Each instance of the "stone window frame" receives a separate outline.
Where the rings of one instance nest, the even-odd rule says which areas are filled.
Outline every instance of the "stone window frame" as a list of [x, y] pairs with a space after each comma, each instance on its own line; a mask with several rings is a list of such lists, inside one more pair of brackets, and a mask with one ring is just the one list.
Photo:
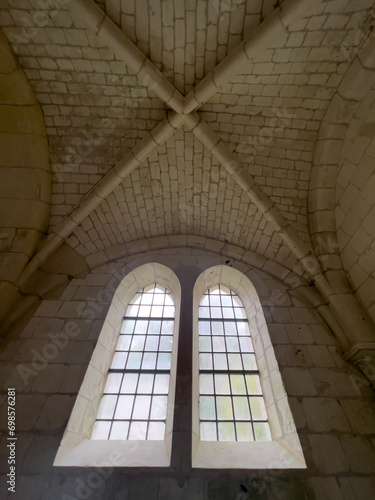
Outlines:
[[[54, 466], [112, 466], [134, 467], [138, 466], [151, 467], [165, 467], [170, 465], [172, 444], [173, 416], [177, 367], [178, 341], [181, 298], [181, 287], [178, 279], [174, 272], [164, 265], [155, 262], [145, 264], [138, 267], [125, 276], [114, 293], [113, 298], [79, 392], [54, 462]], [[115, 350], [124, 315], [130, 301], [139, 290], [153, 283], [156, 283], [169, 289], [174, 300], [175, 312], [171, 366], [165, 437], [163, 441], [131, 440], [90, 440], [101, 400], [108, 372]]]
[[[227, 266], [219, 265], [210, 268], [201, 273], [197, 279], [193, 291], [193, 371], [192, 394], [192, 468], [263, 469], [306, 468], [304, 457], [285, 389], [283, 384], [261, 304], [255, 288], [247, 276], [239, 271]], [[204, 292], [209, 288], [219, 284], [223, 285], [231, 289], [238, 295], [244, 306], [248, 320], [259, 370], [263, 393], [272, 437], [272, 441], [236, 442], [200, 441], [199, 398], [199, 342], [198, 319], [199, 304]]]

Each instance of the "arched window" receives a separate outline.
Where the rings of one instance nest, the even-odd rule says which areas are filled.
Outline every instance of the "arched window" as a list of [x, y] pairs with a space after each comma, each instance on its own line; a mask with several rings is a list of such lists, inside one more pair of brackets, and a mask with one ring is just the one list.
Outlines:
[[241, 301], [234, 291], [223, 285], [211, 286], [204, 294], [200, 302], [198, 319], [199, 325], [199, 385], [200, 439], [204, 441], [238, 441], [242, 442], [261, 441], [270, 441], [271, 437], [255, 354], [245, 310]]
[[175, 393], [179, 319], [181, 296], [180, 284], [175, 274], [168, 268], [158, 263], [150, 263], [139, 267], [126, 275], [115, 291], [107, 284], [108, 291], [113, 298], [88, 367], [54, 463], [58, 466], [169, 466], [171, 457], [174, 397]]
[[170, 290], [155, 283], [139, 290], [130, 302], [123, 321], [115, 352], [109, 371], [104, 391], [91, 438], [98, 440], [106, 439], [117, 440], [163, 440], [165, 436], [173, 339], [174, 314], [175, 310]]
[[193, 294], [194, 329], [193, 334], [193, 384], [192, 393], [193, 407], [192, 466], [199, 468], [249, 468], [254, 469], [277, 468], [304, 468], [306, 465], [269, 335], [260, 300], [253, 285], [243, 273], [226, 266], [215, 266], [204, 271], [196, 281]]

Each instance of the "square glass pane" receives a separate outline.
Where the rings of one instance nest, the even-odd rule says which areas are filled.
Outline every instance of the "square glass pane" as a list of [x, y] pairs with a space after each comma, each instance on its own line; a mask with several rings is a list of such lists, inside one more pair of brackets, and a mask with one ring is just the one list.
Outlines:
[[107, 379], [104, 391], [104, 393], [112, 393], [117, 394], [119, 391], [122, 380], [123, 374], [121, 373], [109, 373]]
[[199, 369], [202, 370], [211, 370], [213, 369], [212, 358], [212, 354], [202, 353], [203, 354], [199, 354]]
[[233, 422], [219, 422], [218, 425], [218, 429], [219, 441], [235, 441], [235, 437], [234, 424]]
[[130, 344], [131, 343], [132, 335], [120, 335], [119, 338], [116, 349], [118, 351], [125, 351], [129, 350]]
[[124, 375], [122, 384], [121, 389], [121, 393], [124, 394], [135, 394], [137, 386], [138, 378], [138, 374], [136, 373], [125, 373]]
[[132, 395], [120, 395], [118, 401], [114, 418], [117, 419], [122, 420], [126, 420], [130, 419], [131, 414], [133, 406], [134, 396]]
[[108, 438], [111, 422], [96, 421], [94, 425], [93, 431], [91, 437], [92, 440], [107, 440]]
[[257, 370], [257, 366], [255, 356], [254, 354], [243, 354], [242, 356], [244, 368], [246, 370]]
[[139, 308], [139, 316], [142, 317], [149, 317], [150, 315], [151, 310], [151, 306], [142, 306], [142, 304]]
[[172, 345], [173, 337], [171, 336], [161, 336], [159, 349], [162, 351], [172, 351]]
[[249, 395], [256, 394], [262, 394], [262, 391], [260, 381], [260, 377], [257, 375], [246, 375], [245, 378], [246, 378], [247, 390]]
[[222, 306], [225, 307], [232, 307], [232, 300], [230, 295], [223, 295], [221, 296]]
[[200, 419], [203, 420], [216, 420], [215, 399], [213, 396], [200, 396], [199, 400], [200, 414]]
[[173, 334], [173, 330], [174, 322], [173, 320], [163, 320], [162, 323], [161, 334], [166, 334], [171, 335]]
[[153, 301], [153, 295], [151, 294], [143, 294], [141, 300], [141, 304], [144, 305], [151, 305]]
[[239, 337], [241, 352], [245, 352], [246, 353], [250, 352], [254, 352], [252, 342], [250, 337]]
[[240, 374], [238, 375], [231, 374], [230, 377], [231, 382], [232, 394], [237, 395], [241, 395], [239, 394], [246, 395], [247, 393], [245, 383], [244, 375]]
[[217, 431], [216, 422], [201, 422], [200, 425], [200, 440], [203, 441], [217, 441]]
[[199, 337], [199, 351], [202, 352], [211, 352], [212, 349], [211, 344], [211, 337], [205, 337], [201, 336], [203, 337]]
[[156, 365], [156, 363], [157, 353], [153, 352], [145, 352], [143, 356], [142, 365], [142, 369], [155, 369]]
[[126, 362], [128, 354], [125, 352], [115, 352], [114, 356], [112, 361], [111, 368], [116, 369], [124, 369], [125, 367]]
[[236, 322], [232, 321], [225, 321], [224, 323], [225, 335], [237, 335]]
[[244, 308], [235, 308], [234, 310], [235, 318], [240, 319], [246, 319], [246, 313]]
[[127, 363], [126, 368], [129, 369], [139, 369], [141, 364], [142, 354], [141, 352], [130, 352], [129, 354]]
[[233, 420], [232, 402], [230, 396], [217, 396], [216, 398], [217, 416], [218, 420]]
[[237, 440], [245, 442], [254, 441], [253, 432], [251, 423], [239, 422], [235, 424], [236, 426], [237, 436]]
[[157, 363], [157, 369], [168, 370], [170, 369], [171, 363], [171, 354], [169, 353], [159, 353]]
[[199, 321], [199, 335], [210, 335], [210, 322], [208, 321]]
[[120, 421], [114, 421], [112, 425], [112, 427], [109, 439], [114, 440], [126, 440], [127, 438], [128, 431], [129, 427], [129, 422], [125, 421], [126, 422]]
[[139, 378], [139, 382], [138, 386], [137, 393], [142, 394], [152, 394], [153, 385], [154, 379], [154, 375], [152, 374], [140, 374]]
[[263, 397], [251, 397], [249, 398], [252, 417], [252, 420], [267, 420], [267, 414], [265, 406]]
[[214, 369], [217, 370], [227, 370], [228, 368], [227, 362], [227, 358], [226, 354], [216, 354], [215, 352], [214, 357]]
[[230, 319], [234, 318], [234, 313], [233, 308], [223, 308], [223, 317], [226, 318]]
[[213, 375], [209, 374], [200, 374], [199, 377], [199, 390], [200, 394], [212, 394], [214, 393], [213, 380]]
[[150, 406], [151, 400], [151, 396], [147, 395], [137, 395], [135, 399], [134, 410], [133, 412], [132, 419], [137, 420], [148, 420], [149, 416]]
[[265, 423], [258, 422], [254, 422], [254, 426], [255, 440], [258, 441], [271, 441], [272, 439], [271, 433], [270, 430], [268, 423], [264, 422]]
[[233, 404], [234, 408], [235, 420], [250, 420], [250, 413], [249, 408], [248, 401], [246, 397], [233, 397]]
[[126, 312], [126, 316], [131, 317], [137, 317], [138, 315], [139, 309], [139, 305], [129, 305]]
[[160, 333], [161, 325], [161, 321], [155, 320], [150, 320], [149, 325], [148, 334], [158, 334]]
[[175, 311], [175, 310], [174, 306], [164, 306], [163, 317], [174, 317]]
[[126, 334], [132, 334], [134, 329], [135, 324], [135, 320], [125, 319], [122, 324], [121, 331], [121, 333]]
[[152, 402], [150, 419], [153, 420], [165, 420], [166, 418], [167, 406], [167, 396], [153, 396], [152, 398]]
[[226, 348], [224, 338], [224, 336], [214, 336], [212, 337], [213, 345], [213, 351], [216, 352], [226, 352]]
[[[143, 335], [147, 333], [148, 321], [149, 320], [137, 320], [136, 323], [134, 333]], [[146, 316], [148, 316], [147, 314]]]
[[147, 426], [147, 422], [134, 422], [134, 420], [131, 424], [129, 434], [129, 440], [145, 440], [146, 438]]
[[250, 334], [248, 323], [247, 321], [241, 321], [237, 323], [238, 333], [238, 335], [242, 336], [246, 335], [247, 336], [251, 335]]
[[227, 336], [226, 339], [227, 351], [230, 353], [240, 352], [239, 346], [238, 337], [231, 337]]
[[113, 417], [114, 412], [118, 396], [114, 395], [103, 395], [100, 405], [99, 410], [97, 415], [97, 419], [112, 419]]
[[212, 318], [216, 319], [221, 318], [223, 317], [222, 308], [220, 307], [210, 307], [210, 311], [211, 317]]
[[210, 306], [213, 307], [221, 307], [220, 296], [221, 295], [210, 295]]
[[212, 328], [212, 335], [224, 335], [224, 329], [223, 322], [219, 321], [221, 322], [212, 322], [211, 326]]
[[164, 439], [165, 431], [165, 423], [163, 422], [150, 422], [149, 425], [147, 437], [147, 440], [162, 440]]
[[231, 393], [229, 381], [229, 376], [226, 374], [218, 374], [214, 376], [215, 380], [215, 388], [216, 394], [229, 394]]
[[169, 388], [169, 380], [170, 376], [167, 374], [157, 374], [155, 377], [154, 394], [168, 394]]
[[163, 306], [155, 305], [153, 305], [151, 311], [151, 317], [162, 317], [163, 315]]
[[164, 301], [165, 295], [163, 294], [156, 294], [153, 296], [153, 300], [152, 304], [154, 305], [158, 305], [160, 306], [164, 305]]
[[229, 369], [232, 370], [242, 370], [241, 354], [237, 354], [229, 353], [228, 355]]
[[130, 350], [133, 351], [143, 351], [146, 337], [145, 335], [134, 335], [132, 341]]
[[209, 307], [204, 307], [200, 306], [199, 309], [199, 318], [209, 318], [210, 316], [209, 311]]
[[158, 351], [159, 341], [160, 337], [158, 336], [151, 335], [147, 335], [146, 340], [145, 350], [148, 351]]

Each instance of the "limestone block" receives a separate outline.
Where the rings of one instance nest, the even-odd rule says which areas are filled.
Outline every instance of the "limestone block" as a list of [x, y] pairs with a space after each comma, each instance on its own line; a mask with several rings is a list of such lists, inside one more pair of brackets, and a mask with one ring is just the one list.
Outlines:
[[304, 398], [302, 402], [302, 406], [308, 426], [313, 432], [329, 432], [333, 431], [350, 432], [351, 428], [349, 423], [340, 405], [335, 399], [325, 398]]
[[364, 498], [368, 498], [375, 497], [375, 479], [370, 477], [371, 478], [361, 477], [350, 477], [346, 478], [340, 478], [339, 480], [344, 500], [358, 500]]
[[294, 368], [286, 368], [282, 370], [282, 376], [288, 395], [303, 396], [314, 395], [318, 393], [317, 392], [313, 379], [310, 373], [306, 369]]
[[313, 434], [308, 436], [312, 451], [312, 455], [316, 466], [319, 470], [327, 474], [334, 474], [349, 471], [349, 465], [346, 458], [339, 440], [338, 437], [327, 434]]
[[310, 482], [315, 493], [316, 498], [320, 500], [343, 500], [344, 498], [342, 494], [336, 478], [332, 477], [333, 478], [311, 478]]

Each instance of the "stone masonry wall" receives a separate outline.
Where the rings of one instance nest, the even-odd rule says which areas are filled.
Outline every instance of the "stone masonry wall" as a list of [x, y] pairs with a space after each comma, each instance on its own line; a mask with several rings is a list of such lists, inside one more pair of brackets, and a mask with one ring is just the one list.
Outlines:
[[[22, 500], [70, 500], [74, 499], [149, 500], [259, 500], [357, 500], [375, 498], [375, 410], [373, 394], [363, 376], [342, 358], [334, 338], [313, 307], [309, 306], [281, 283], [263, 272], [232, 261], [234, 267], [247, 274], [259, 294], [306, 460], [307, 470], [202, 470], [189, 468], [191, 449], [182, 450], [182, 463], [173, 460], [170, 468], [147, 469], [125, 468], [57, 468], [52, 465], [89, 361], [117, 284], [131, 270], [148, 261], [157, 261], [172, 268], [181, 281], [182, 287], [186, 276], [197, 276], [209, 266], [226, 263], [224, 258], [198, 250], [180, 249], [129, 258], [97, 268], [82, 279], [73, 279], [58, 300], [44, 300], [28, 324], [16, 326], [2, 345], [0, 357], [2, 377], [0, 407], [2, 437], [1, 442], [1, 487], [3, 492], [9, 466], [6, 461], [6, 387], [16, 387], [17, 471], [17, 493], [2, 494], [2, 498]], [[179, 335], [189, 335], [182, 324]]]

